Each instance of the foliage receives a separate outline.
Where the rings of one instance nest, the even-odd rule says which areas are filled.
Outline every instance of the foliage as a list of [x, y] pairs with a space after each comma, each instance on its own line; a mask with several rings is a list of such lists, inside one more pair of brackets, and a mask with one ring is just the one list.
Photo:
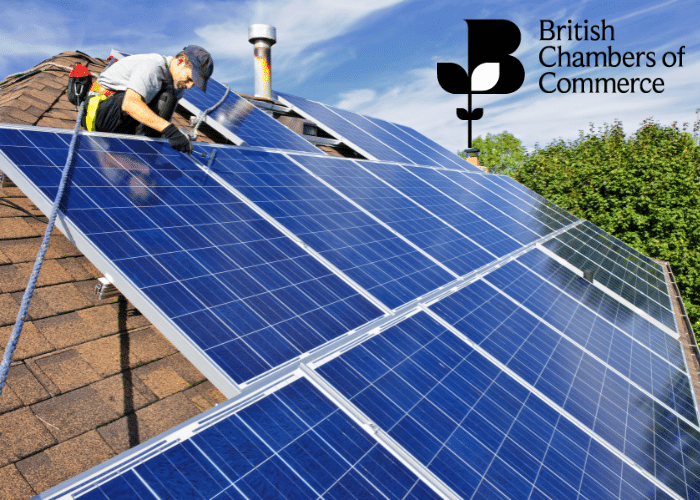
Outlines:
[[[480, 136], [473, 140], [472, 147], [480, 149], [479, 164], [487, 167], [490, 173], [504, 173], [508, 174], [512, 169], [517, 169], [522, 165], [526, 155], [526, 148], [522, 145], [521, 141], [506, 131], [499, 134], [487, 134], [484, 140]], [[466, 158], [467, 154], [463, 151], [458, 154], [463, 158]]]
[[[621, 122], [615, 122], [595, 132], [592, 126], [588, 135], [581, 132], [579, 138], [574, 142], [555, 141], [543, 149], [537, 148], [527, 158], [522, 167], [512, 172], [514, 178], [579, 217], [587, 219], [646, 255], [670, 262], [695, 331], [700, 332], [700, 150], [696, 138], [687, 131], [687, 123], [680, 130], [676, 123], [663, 127], [650, 119], [644, 121], [634, 134], [626, 139]], [[694, 131], [699, 130], [696, 122]]]

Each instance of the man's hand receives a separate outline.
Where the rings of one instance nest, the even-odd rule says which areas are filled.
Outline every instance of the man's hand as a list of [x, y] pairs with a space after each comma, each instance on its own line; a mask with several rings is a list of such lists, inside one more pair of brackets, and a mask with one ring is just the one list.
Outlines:
[[167, 138], [170, 146], [179, 151], [191, 154], [192, 152], [192, 147], [189, 138], [173, 124], [170, 124], [162, 130], [163, 137]]

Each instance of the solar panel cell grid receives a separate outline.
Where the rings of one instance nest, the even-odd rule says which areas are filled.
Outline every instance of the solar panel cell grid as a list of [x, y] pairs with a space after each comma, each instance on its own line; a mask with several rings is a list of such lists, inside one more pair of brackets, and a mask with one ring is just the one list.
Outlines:
[[[542, 323], [528, 322], [525, 313], [511, 302], [482, 282], [476, 282], [431, 306], [435, 312], [575, 418], [580, 423], [605, 439], [608, 443], [643, 467], [648, 472], [681, 495], [685, 495], [685, 483], [676, 481], [660, 471], [662, 466], [673, 477], [694, 479], [699, 473], [693, 465], [684, 463], [684, 443], [688, 440], [695, 442], [700, 436], [697, 428], [683, 423], [675, 413], [662, 405], [627, 379]], [[650, 442], [647, 435], [651, 426], [666, 437], [665, 444]], [[697, 426], [697, 417], [692, 409], [682, 408], [678, 411]], [[571, 321], [581, 321], [572, 310]], [[666, 391], [675, 382], [673, 378], [667, 382]], [[632, 366], [634, 370], [645, 371], [644, 367]], [[602, 334], [594, 330], [593, 335]], [[543, 297], [541, 303], [548, 299]]]
[[416, 141], [415, 145], [419, 150], [423, 151], [424, 146], [441, 154], [446, 160], [437, 159], [438, 163], [444, 167], [459, 170], [465, 170], [478, 173], [482, 172], [479, 168], [468, 162], [463, 160], [447, 149], [411, 128], [400, 124], [391, 124], [394, 125], [411, 137]]
[[496, 203], [500, 205], [509, 206], [504, 201], [535, 217], [549, 227], [555, 230], [570, 224], [576, 220], [573, 216], [566, 217], [558, 211], [554, 210], [548, 205], [532, 198], [523, 195], [517, 196], [505, 188], [500, 176], [487, 175], [475, 175], [463, 174], [472, 182], [481, 186], [489, 192], [494, 194], [487, 195]]
[[453, 276], [379, 223], [282, 155], [236, 149], [222, 150], [213, 171], [227, 183], [238, 190], [263, 209], [304, 242], [389, 307], [395, 308], [452, 280]]
[[[411, 146], [430, 159], [431, 161], [427, 163], [420, 161], [414, 162], [420, 165], [437, 166], [454, 169], [460, 169], [464, 168], [471, 171], [474, 167], [469, 163], [461, 159], [452, 152], [447, 151], [447, 156], [444, 155], [427, 145], [428, 139], [423, 137], [424, 141], [420, 141], [415, 137], [410, 135], [396, 124], [372, 117], [362, 116], [383, 129], [399, 140]], [[415, 136], [422, 137], [416, 131]], [[463, 166], [462, 163], [468, 164]]]
[[410, 160], [335, 113], [325, 105], [283, 93], [277, 93], [281, 98], [288, 102], [304, 115], [310, 117], [323, 128], [335, 133], [340, 140], [345, 140], [358, 147], [380, 160], [385, 161], [410, 162]]
[[[240, 145], [240, 140], [244, 141], [247, 145], [271, 148], [275, 148], [312, 153], [319, 153], [318, 149], [303, 138], [260, 110], [243, 98], [233, 92], [229, 92], [224, 101], [208, 116], [220, 125], [220, 130], [229, 140]], [[222, 84], [210, 78], [206, 94], [196, 87], [187, 90], [180, 103], [198, 116], [206, 110], [216, 105], [225, 96], [226, 88]]]
[[133, 498], [148, 500], [158, 498], [236, 499], [269, 498], [297, 499], [302, 498], [379, 498], [402, 499], [439, 497], [404, 466], [378, 444], [305, 380], [301, 379], [209, 427], [183, 442], [151, 457], [119, 476], [76, 498], [83, 500]]
[[[540, 251], [531, 251], [516, 259], [533, 272], [538, 274], [586, 306], [594, 312], [634, 338], [667, 361], [673, 366], [683, 370], [686, 369], [682, 347], [680, 342], [626, 306], [590, 284], [558, 262]], [[512, 271], [518, 266], [510, 265], [490, 275], [489, 279], [505, 291], [509, 282], [500, 277], [501, 273]], [[515, 272], [514, 276], [507, 278], [513, 282], [520, 273]]]
[[[458, 233], [395, 189], [378, 179], [350, 160], [298, 156], [294, 158], [319, 177], [376, 217], [404, 236], [417, 246], [459, 275], [466, 274], [493, 260], [492, 256], [462, 235]], [[414, 183], [430, 188], [413, 177]], [[383, 168], [392, 168], [384, 164]], [[370, 162], [361, 162], [365, 165]]]
[[437, 163], [433, 161], [423, 154], [395, 136], [386, 131], [386, 130], [368, 118], [352, 112], [328, 106], [325, 106], [329, 109], [371, 136], [405, 157], [409, 163], [430, 166], [437, 166]]
[[511, 204], [499, 195], [496, 195], [481, 184], [476, 181], [482, 176], [474, 175], [470, 176], [461, 172], [445, 171], [440, 173], [445, 176], [469, 192], [474, 198], [495, 208], [506, 214], [511, 218], [537, 234], [537, 237], [545, 236], [555, 230], [564, 226], [544, 212], [526, 206], [522, 203], [518, 204]]
[[598, 490], [614, 498], [629, 498], [639, 489], [653, 492], [659, 489], [638, 475], [623, 474], [623, 462], [552, 408], [423, 313], [419, 313], [318, 368], [318, 373], [464, 499], [492, 495], [499, 498], [563, 498]]
[[[518, 242], [518, 248], [539, 238], [535, 228], [531, 230], [519, 223], [507, 214], [473, 195], [466, 186], [457, 183], [436, 170], [415, 167], [410, 169], [411, 172], [463, 207], [461, 212], [464, 213], [464, 207], [477, 216]], [[457, 176], [458, 182], [465, 178], [459, 174], [451, 172]], [[504, 254], [500, 252], [495, 252], [499, 257]]]
[[[506, 293], [553, 326], [566, 336], [651, 394], [689, 420], [697, 423], [695, 404], [685, 366], [673, 366], [665, 359], [652, 353], [648, 348], [637, 342], [614, 326], [583, 307], [577, 301], [562, 293], [547, 282], [529, 273], [516, 263], [511, 263], [486, 276], [486, 280], [502, 288]], [[659, 335], [668, 335], [663, 332], [658, 332]]]
[[[594, 270], [594, 279], [602, 284], [674, 331], [676, 331], [675, 318], [671, 310], [665, 282], [661, 282], [647, 273], [639, 266], [626, 260], [611, 250], [609, 245], [605, 245], [583, 230], [578, 228], [574, 228], [552, 240], [548, 241], [544, 246], [579, 269], [589, 269]], [[631, 265], [634, 272], [626, 270], [625, 265]], [[645, 280], [640, 275], [650, 278], [653, 283]], [[597, 249], [590, 245], [597, 245]]]
[[[381, 315], [381, 311], [315, 260], [222, 186], [212, 181], [201, 169], [183, 157], [158, 155], [153, 147], [148, 155], [142, 141], [93, 138], [79, 144], [68, 200], [63, 207], [63, 212], [146, 298], [225, 373], [237, 383], [241, 383], [328, 341]], [[51, 198], [55, 193], [55, 183], [43, 182], [45, 170], [61, 172], [39, 149], [24, 146], [20, 152], [9, 151], [10, 160], [31, 162], [20, 165], [25, 175]], [[41, 144], [47, 137], [27, 130], [26, 137]], [[136, 142], [141, 153], [125, 152]], [[65, 156], [68, 148], [57, 148]]]

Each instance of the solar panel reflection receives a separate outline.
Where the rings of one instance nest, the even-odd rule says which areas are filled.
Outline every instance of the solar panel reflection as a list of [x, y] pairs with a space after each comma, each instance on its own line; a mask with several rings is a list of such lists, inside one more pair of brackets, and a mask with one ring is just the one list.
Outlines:
[[229, 148], [221, 150], [213, 171], [226, 183], [238, 190], [273, 217], [300, 239], [378, 299], [391, 308], [396, 308], [451, 281], [454, 277], [438, 265], [367, 214], [353, 205], [283, 155], [257, 151]]
[[[221, 371], [240, 384], [381, 315], [381, 311], [212, 178], [185, 156], [160, 142], [81, 135], [77, 147], [77, 157], [70, 181], [70, 193], [62, 208], [63, 214], [120, 273], [152, 304], [175, 332], [186, 337]], [[62, 139], [66, 134], [0, 129], [0, 149], [48, 199], [54, 198], [68, 146]]]
[[[661, 493], [660, 489], [561, 414], [428, 316], [420, 312], [321, 366], [316, 371], [431, 471], [463, 498], [578, 498], [635, 498], [643, 494]], [[690, 442], [698, 442], [694, 434]]]
[[[681, 496], [688, 494], [687, 485], [698, 484], [700, 469], [693, 461], [687, 443], [700, 443], [695, 411], [683, 406], [677, 408], [691, 423], [685, 421], [651, 394], [653, 390], [647, 382], [645, 390], [630, 381], [630, 371], [642, 372], [649, 367], [633, 365], [643, 358], [633, 356], [632, 341], [626, 336], [615, 336], [601, 323], [590, 324], [590, 318], [580, 315], [572, 298], [569, 307], [561, 301], [553, 313], [591, 327], [590, 338], [603, 342], [617, 341], [610, 351], [610, 357], [602, 361], [539, 320], [541, 311], [551, 306], [553, 298], [544, 290], [538, 290], [524, 306], [535, 311], [529, 313], [485, 283], [478, 281], [430, 306], [432, 310], [568, 413], [579, 423], [592, 431]], [[676, 377], [685, 375], [675, 370], [660, 390], [671, 391]], [[624, 363], [629, 367], [624, 374], [611, 367]], [[649, 380], [642, 373], [638, 379], [642, 384]], [[662, 399], [673, 402], [674, 394]]]
[[[307, 152], [312, 153], [319, 153], [318, 149], [300, 136], [260, 110], [243, 98], [231, 91], [223, 102], [208, 116], [221, 125], [224, 130], [220, 130], [229, 140], [240, 145], [240, 140], [244, 141], [247, 145]], [[196, 115], [200, 114], [217, 104], [224, 97], [226, 90], [224, 86], [211, 78], [208, 83], [206, 94], [196, 87], [186, 91], [184, 96], [180, 103]], [[226, 131], [231, 132], [227, 136]]]

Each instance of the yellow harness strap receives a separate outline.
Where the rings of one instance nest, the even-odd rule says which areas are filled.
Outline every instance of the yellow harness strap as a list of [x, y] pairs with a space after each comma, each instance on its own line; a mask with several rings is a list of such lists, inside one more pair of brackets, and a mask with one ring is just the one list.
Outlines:
[[100, 103], [108, 98], [109, 96], [102, 94], [91, 97], [88, 101], [86, 116], [86, 129], [89, 131], [94, 131], [97, 110]]

